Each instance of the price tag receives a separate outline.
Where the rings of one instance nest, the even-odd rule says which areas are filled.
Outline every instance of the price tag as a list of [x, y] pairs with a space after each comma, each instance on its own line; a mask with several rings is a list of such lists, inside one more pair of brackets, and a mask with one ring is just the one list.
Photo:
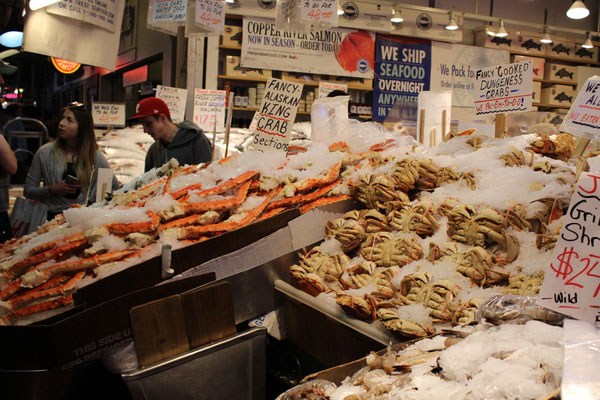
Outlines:
[[301, 19], [306, 21], [331, 23], [337, 25], [338, 20], [337, 9], [337, 0], [301, 0]]
[[216, 122], [216, 132], [224, 132], [225, 103], [226, 101], [226, 91], [220, 90], [195, 89], [194, 100], [194, 115], [193, 119], [196, 124], [206, 132], [213, 132], [215, 129], [215, 120]]
[[328, 97], [326, 96], [331, 92], [335, 90], [339, 90], [343, 91], [347, 93], [347, 86], [346, 84], [342, 84], [326, 82], [320, 82], [319, 85], [318, 98]]
[[[532, 110], [533, 61], [526, 61], [522, 62], [496, 66], [476, 71], [475, 96], [474, 106], [475, 106], [475, 115], [521, 112]], [[458, 74], [462, 73], [459, 69]]]
[[546, 269], [544, 281], [537, 300], [538, 304], [553, 310], [584, 320], [600, 322], [600, 215], [598, 211], [600, 207], [600, 176], [589, 174], [582, 174], [573, 194], [567, 215], [559, 235], [550, 264]]
[[195, 19], [197, 23], [206, 27], [213, 31], [223, 34], [224, 30], [225, 2], [222, 0], [196, 0], [196, 14]]
[[94, 102], [92, 105], [92, 115], [95, 126], [106, 126], [125, 127], [125, 103], [104, 103]]
[[167, 105], [171, 114], [171, 118], [174, 123], [179, 123], [184, 120], [185, 110], [187, 99], [187, 89], [176, 88], [162, 85], [157, 85], [156, 96], [154, 96], [164, 101]]
[[579, 93], [575, 101], [561, 124], [560, 130], [564, 132], [568, 132], [574, 135], [583, 136], [589, 139], [596, 140], [600, 139], [600, 77], [594, 76], [586, 81]]

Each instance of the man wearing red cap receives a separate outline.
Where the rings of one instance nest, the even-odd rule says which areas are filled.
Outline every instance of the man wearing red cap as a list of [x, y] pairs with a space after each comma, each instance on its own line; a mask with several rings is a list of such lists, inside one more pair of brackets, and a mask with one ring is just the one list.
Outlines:
[[145, 172], [156, 167], [160, 167], [172, 158], [176, 159], [180, 165], [190, 164], [197, 164], [211, 161], [212, 155], [212, 147], [208, 139], [197, 125], [189, 120], [176, 125], [172, 122], [169, 109], [165, 102], [155, 97], [151, 97], [142, 100], [137, 104], [136, 115], [128, 120], [138, 120], [143, 126], [144, 132], [150, 135], [155, 141], [148, 150], [145, 160]]

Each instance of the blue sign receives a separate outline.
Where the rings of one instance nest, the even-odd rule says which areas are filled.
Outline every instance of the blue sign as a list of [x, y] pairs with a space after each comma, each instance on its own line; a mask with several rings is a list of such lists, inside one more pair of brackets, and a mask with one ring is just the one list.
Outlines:
[[416, 107], [419, 92], [423, 90], [429, 90], [431, 65], [431, 41], [389, 36], [377, 35], [376, 42], [374, 92], [373, 93], [373, 114], [372, 119], [376, 121], [384, 121], [390, 110], [396, 102], [415, 103], [411, 106]]

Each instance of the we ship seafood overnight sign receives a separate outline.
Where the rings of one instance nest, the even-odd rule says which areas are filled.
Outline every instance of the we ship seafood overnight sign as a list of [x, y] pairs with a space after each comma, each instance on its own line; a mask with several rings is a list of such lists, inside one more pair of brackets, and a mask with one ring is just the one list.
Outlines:
[[302, 72], [346, 76], [361, 78], [373, 78], [375, 40], [373, 34], [366, 31], [349, 29], [335, 28], [321, 30], [311, 30], [307, 32], [292, 32], [276, 30], [274, 20], [244, 17], [243, 26], [243, 37], [240, 67]]
[[600, 139], [600, 77], [594, 76], [586, 81], [560, 127], [561, 131], [570, 133], [574, 135], [582, 136], [594, 140]]
[[501, 65], [475, 71], [475, 76], [476, 80], [475, 85], [475, 97], [474, 106], [476, 115], [532, 111], [533, 61], [523, 62]]
[[261, 106], [255, 115], [256, 123], [256, 133], [252, 142], [252, 146], [257, 149], [267, 151], [278, 151], [287, 152], [291, 134], [291, 127], [294, 123], [299, 103], [303, 88], [303, 84], [291, 82], [273, 78], [269, 78], [265, 88], [265, 92]]

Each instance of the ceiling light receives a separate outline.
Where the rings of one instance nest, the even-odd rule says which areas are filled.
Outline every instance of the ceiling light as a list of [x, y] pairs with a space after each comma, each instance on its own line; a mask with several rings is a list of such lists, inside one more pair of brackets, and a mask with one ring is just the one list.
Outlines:
[[587, 37], [586, 39], [582, 45], [582, 47], [587, 49], [588, 48], [593, 48], [593, 45], [591, 41], [591, 36], [590, 32], [587, 32]]
[[32, 11], [33, 10], [37, 10], [55, 3], [57, 3], [61, 0], [30, 0], [29, 5]]
[[508, 36], [508, 33], [505, 28], [504, 25], [503, 19], [500, 19], [500, 26], [498, 31], [495, 36], [500, 37], [504, 37]]
[[225, 0], [226, 3], [230, 3], [231, 4], [235, 3], [235, 0]]
[[452, 30], [450, 31], [456, 30], [459, 28], [455, 20], [454, 15], [454, 11], [451, 11], [449, 15], [449, 21], [445, 28], [447, 30]]
[[344, 11], [340, 8], [338, 8], [337, 13], [337, 15], [342, 16], [340, 15], [344, 15]]
[[566, 13], [567, 16], [572, 19], [581, 19], [586, 17], [589, 15], [589, 11], [582, 0], [574, 0], [570, 8], [569, 9]]
[[392, 11], [392, 16], [390, 20], [393, 23], [398, 24], [403, 22], [405, 20], [404, 19], [401, 14], [401, 11], [397, 3], [393, 8]]
[[549, 34], [549, 29], [547, 25], [545, 26], [544, 27], [544, 34], [541, 40], [539, 41], [542, 43], [547, 43], [545, 44], [552, 43], [552, 40]]

